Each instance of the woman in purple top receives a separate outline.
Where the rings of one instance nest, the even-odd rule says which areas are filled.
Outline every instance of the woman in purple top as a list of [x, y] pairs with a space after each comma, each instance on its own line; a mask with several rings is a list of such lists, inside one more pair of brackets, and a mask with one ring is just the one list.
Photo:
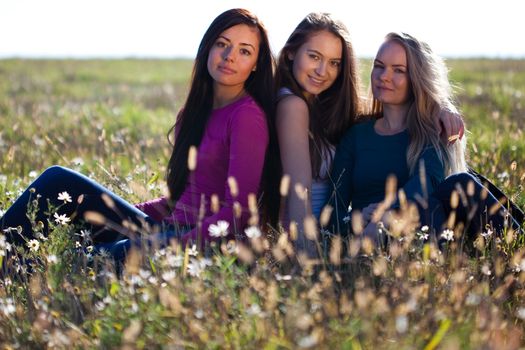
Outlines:
[[[224, 12], [213, 21], [202, 39], [195, 59], [190, 90], [185, 103], [169, 136], [175, 135], [175, 141], [167, 169], [167, 181], [169, 196], [133, 206], [90, 179], [74, 171], [58, 166], [51, 167], [39, 176], [6, 212], [0, 220], [0, 227], [14, 243], [23, 244], [37, 235], [37, 230], [26, 216], [28, 203], [37, 200], [39, 209], [35, 221], [44, 223], [43, 233], [48, 230], [48, 202], [55, 206], [61, 205], [59, 215], [67, 215], [76, 223], [84, 222], [86, 212], [97, 212], [103, 215], [105, 224], [93, 223], [93, 240], [110, 251], [116, 259], [121, 260], [132, 243], [128, 237], [136, 237], [154, 227], [161, 232], [149, 241], [179, 238], [184, 242], [198, 242], [201, 246], [210, 240], [242, 233], [248, 219], [248, 194], [258, 195], [268, 143], [268, 121], [274, 109], [273, 74], [274, 62], [265, 28], [253, 14], [243, 9], [233, 9]], [[57, 196], [66, 190], [73, 200], [63, 203]], [[189, 155], [194, 153], [196, 164], [189, 169]], [[23, 231], [10, 229], [21, 226]], [[113, 199], [108, 201], [105, 195]]]

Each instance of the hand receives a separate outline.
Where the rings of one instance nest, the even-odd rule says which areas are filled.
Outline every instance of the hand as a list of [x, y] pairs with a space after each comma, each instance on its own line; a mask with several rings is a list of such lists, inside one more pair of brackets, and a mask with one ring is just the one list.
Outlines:
[[379, 243], [379, 239], [377, 223], [371, 222], [367, 224], [363, 231], [362, 236], [364, 238], [368, 238], [371, 240], [375, 247], [377, 247]]
[[377, 208], [379, 204], [380, 203], [373, 203], [362, 209], [361, 216], [362, 214], [363, 224], [364, 226], [368, 225], [371, 222], [372, 218], [372, 217]]
[[464, 134], [464, 125], [462, 117], [460, 114], [450, 111], [446, 109], [442, 109], [439, 113], [439, 118], [436, 122], [436, 127], [440, 135], [449, 143], [453, 144], [457, 140], [462, 138]]

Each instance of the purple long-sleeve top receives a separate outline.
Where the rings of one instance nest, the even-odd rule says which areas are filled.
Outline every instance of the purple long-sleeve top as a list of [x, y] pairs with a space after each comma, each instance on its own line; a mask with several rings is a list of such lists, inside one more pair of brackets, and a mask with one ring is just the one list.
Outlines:
[[[205, 130], [197, 155], [197, 165], [195, 171], [189, 174], [186, 187], [171, 213], [169, 212], [167, 199], [163, 197], [143, 203], [137, 204], [138, 208], [157, 221], [162, 221], [169, 224], [188, 225], [194, 228], [181, 238], [184, 243], [190, 240], [196, 241], [200, 232], [203, 241], [211, 240], [208, 230], [209, 225], [214, 224], [221, 219], [230, 223], [230, 236], [236, 231], [240, 233], [245, 226], [249, 217], [248, 206], [248, 194], [258, 194], [268, 141], [268, 129], [264, 112], [256, 103], [251, 96], [247, 95], [226, 106], [213, 110]], [[210, 206], [211, 197], [214, 193], [218, 196], [220, 203], [219, 212], [213, 213]], [[232, 195], [228, 181], [229, 176], [236, 180], [238, 190], [237, 198]], [[236, 201], [240, 204], [243, 210], [240, 218], [236, 218], [233, 211], [233, 206]], [[205, 212], [201, 228], [197, 226], [199, 219], [199, 210], [202, 202]]]

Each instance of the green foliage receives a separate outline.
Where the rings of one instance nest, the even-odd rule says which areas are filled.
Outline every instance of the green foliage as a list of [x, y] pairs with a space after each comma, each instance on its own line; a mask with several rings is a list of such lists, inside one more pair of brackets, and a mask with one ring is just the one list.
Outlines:
[[[49, 208], [49, 236], [38, 235], [42, 223], [34, 222], [34, 205], [30, 203], [28, 214], [33, 221], [34, 241], [9, 250], [0, 233], [0, 256], [8, 268], [24, 267], [29, 269], [0, 277], [0, 346], [8, 348], [91, 348], [288, 349], [302, 348], [383, 349], [416, 348], [516, 348], [524, 345], [525, 293], [525, 241], [508, 230], [501, 237], [481, 236], [471, 248], [475, 257], [464, 255], [464, 245], [456, 238], [441, 252], [433, 242], [422, 243], [419, 232], [395, 237], [385, 251], [373, 251], [356, 239], [344, 243], [347, 248], [340, 261], [308, 262], [295, 256], [288, 233], [279, 230], [277, 243], [259, 237], [244, 245], [224, 242], [211, 248], [205, 256], [174, 244], [164, 249], [130, 254], [121, 276], [108, 258], [93, 254], [89, 235], [79, 227], [55, 221], [54, 215], [60, 208]], [[162, 179], [170, 148], [166, 135], [186, 94], [192, 61], [159, 60], [2, 60], [0, 64], [0, 210], [5, 211], [36, 174], [52, 164], [66, 165], [93, 177], [129, 201], [136, 202], [160, 196], [165, 189]], [[458, 87], [458, 102], [469, 128], [470, 165], [494, 181], [520, 205], [524, 206], [525, 152], [524, 124], [525, 60], [449, 60], [450, 76]], [[362, 63], [363, 77], [368, 76], [368, 60]]]

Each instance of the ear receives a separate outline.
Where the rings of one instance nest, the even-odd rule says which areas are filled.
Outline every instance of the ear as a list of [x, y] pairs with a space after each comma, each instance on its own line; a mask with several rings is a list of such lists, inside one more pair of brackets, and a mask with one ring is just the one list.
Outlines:
[[254, 66], [252, 70], [252, 72], [256, 71], [257, 67], [258, 66]]
[[295, 54], [291, 52], [290, 51], [287, 55], [289, 60], [292, 61], [294, 60]]

